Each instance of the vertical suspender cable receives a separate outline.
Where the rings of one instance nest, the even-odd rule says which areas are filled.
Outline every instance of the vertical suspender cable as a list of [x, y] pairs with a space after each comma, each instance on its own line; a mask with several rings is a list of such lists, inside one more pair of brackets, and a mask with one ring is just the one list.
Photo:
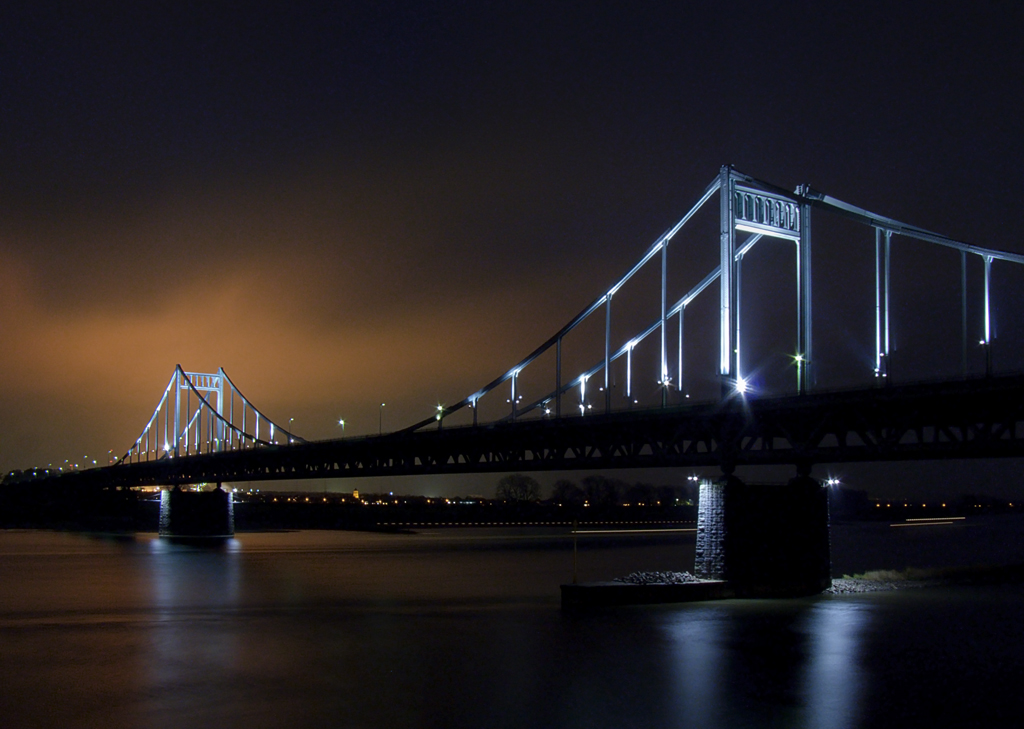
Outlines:
[[610, 293], [606, 298], [605, 346], [604, 355], [604, 381], [605, 403], [605, 413], [611, 413], [610, 373], [610, 320], [611, 316], [610, 312], [611, 298]]
[[967, 298], [966, 251], [960, 251], [961, 263], [961, 332], [962, 346], [961, 361], [962, 377], [967, 378], [967, 357], [968, 353], [967, 334]]
[[677, 388], [681, 398], [683, 395], [683, 342], [684, 336], [683, 317], [686, 306], [681, 306], [679, 310], [679, 325], [678, 350]]
[[[720, 375], [725, 378], [733, 377], [735, 361], [732, 340], [735, 321], [733, 307], [733, 273], [735, 265], [735, 233], [733, 200], [732, 169], [728, 166], [723, 166], [720, 171], [719, 193], [720, 197], [720, 363]], [[722, 381], [723, 395], [726, 394], [727, 383]]]
[[990, 292], [991, 270], [992, 257], [987, 255], [984, 258], [984, 287], [985, 291], [984, 314], [984, 330], [986, 361], [986, 376], [991, 376], [992, 372], [992, 352], [991, 329]]
[[885, 322], [884, 339], [884, 348], [886, 363], [886, 375], [889, 374], [890, 357], [891, 353], [890, 342], [890, 291], [891, 271], [890, 267], [891, 255], [891, 231], [885, 231], [885, 283], [884, 302], [885, 306], [884, 317]]
[[[560, 418], [561, 414], [561, 397], [562, 393], [561, 380], [561, 350], [562, 338], [558, 336], [556, 343], [556, 380], [555, 403], [555, 408], [556, 418]], [[475, 419], [476, 408], [474, 406], [474, 417]]]
[[517, 394], [516, 387], [518, 371], [515, 371], [512, 376], [510, 385], [511, 401], [512, 408], [511, 415], [512, 422], [515, 422], [517, 413], [516, 410], [516, 402]]
[[742, 378], [741, 359], [741, 277], [743, 256], [741, 254], [735, 262], [734, 297], [735, 301], [734, 308], [735, 323], [734, 327], [735, 339], [734, 344], [735, 370], [734, 374], [738, 384]]
[[[813, 378], [813, 370], [812, 263], [811, 206], [806, 200], [792, 210], [799, 229], [799, 236], [796, 242], [797, 263], [796, 268], [798, 308], [797, 319], [797, 353], [796, 357], [798, 393], [802, 395]], [[797, 195], [806, 196], [810, 194], [810, 186], [802, 185], [796, 189]]]
[[180, 425], [180, 392], [181, 382], [180, 383], [181, 372], [180, 365], [175, 372], [175, 401], [174, 424], [174, 456], [179, 457]]
[[875, 373], [876, 377], [880, 377], [882, 373], [882, 313], [881, 304], [882, 300], [881, 291], [882, 268], [881, 255], [881, 230], [875, 227], [875, 282], [876, 286], [875, 295], [875, 322], [876, 326], [875, 347]]
[[630, 408], [632, 404], [631, 382], [632, 356], [633, 346], [630, 344], [627, 349], [627, 368], [626, 391], [626, 395], [629, 400]]
[[661, 404], [663, 408], [667, 405], [667, 381], [668, 377], [667, 368], [666, 341], [666, 310], [667, 266], [667, 240], [662, 244], [661, 269], [661, 312], [660, 331], [661, 347], [660, 372], [659, 381], [661, 385]]

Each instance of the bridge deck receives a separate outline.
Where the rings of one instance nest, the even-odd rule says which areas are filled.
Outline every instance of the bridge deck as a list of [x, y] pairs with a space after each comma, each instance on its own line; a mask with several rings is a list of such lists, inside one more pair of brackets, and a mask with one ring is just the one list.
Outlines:
[[731, 398], [721, 402], [572, 418], [524, 421], [275, 446], [105, 467], [70, 475], [72, 479], [115, 486], [403, 475], [651, 467], [730, 466], [1007, 457], [1024, 456], [1024, 375], [756, 399]]

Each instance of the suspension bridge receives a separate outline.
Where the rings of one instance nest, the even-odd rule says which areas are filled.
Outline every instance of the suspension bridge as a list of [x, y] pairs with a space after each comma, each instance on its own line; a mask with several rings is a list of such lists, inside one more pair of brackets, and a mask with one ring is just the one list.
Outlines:
[[[222, 369], [214, 373], [189, 372], [177, 366], [141, 433], [115, 465], [60, 475], [56, 481], [82, 495], [141, 486], [399, 475], [651, 467], [718, 467], [723, 477], [700, 483], [695, 574], [723, 582], [737, 596], [813, 595], [831, 584], [827, 494], [810, 474], [814, 464], [873, 461], [1024, 457], [1024, 374], [996, 370], [993, 352], [993, 266], [1019, 267], [1024, 256], [964, 242], [880, 215], [800, 185], [792, 192], [724, 166], [685, 215], [650, 246], [632, 267], [529, 355], [454, 405], [438, 405], [430, 416], [394, 433], [319, 441], [305, 440], [273, 420], [247, 399]], [[870, 372], [842, 391], [820, 387], [817, 374], [822, 358], [811, 335], [835, 328], [836, 316], [812, 307], [813, 294], [812, 214], [816, 224], [834, 218], [853, 226], [855, 239], [874, 243], [874, 298]], [[959, 258], [959, 371], [925, 382], [895, 381], [893, 370], [895, 303], [892, 258], [894, 238], [924, 243], [929, 252], [955, 251]], [[792, 340], [774, 339], [767, 349], [748, 346], [760, 332], [744, 314], [743, 262], [764, 239], [793, 245], [792, 274], [772, 270], [771, 304], [756, 312], [763, 320], [787, 297]], [[175, 488], [161, 493], [160, 534], [172, 537], [223, 537], [233, 533], [232, 499], [224, 490], [193, 494]], [[718, 252], [689, 287], [669, 283], [669, 254], [695, 226], [696, 250]], [[735, 476], [737, 466], [792, 465], [797, 473], [784, 488], [749, 487]], [[761, 374], [782, 357], [786, 363], [772, 388]], [[691, 391], [702, 380], [716, 383], [711, 397], [690, 398]], [[704, 360], [694, 354], [716, 328], [718, 341]], [[969, 289], [969, 262], [981, 264], [981, 285]], [[629, 305], [637, 290], [653, 304], [653, 311]], [[584, 600], [575, 585], [563, 587], [563, 599]], [[984, 356], [971, 355], [971, 331]], [[700, 311], [718, 320], [701, 327]], [[701, 212], [718, 225], [700, 227]], [[658, 396], [648, 397], [652, 379]], [[708, 300], [718, 290], [717, 306]]]
[[[794, 464], [804, 474], [813, 464], [908, 459], [1024, 456], [1024, 376], [994, 372], [992, 351], [993, 265], [1022, 265], [1024, 256], [967, 243], [860, 208], [802, 185], [791, 192], [724, 166], [684, 216], [649, 246], [630, 269], [525, 358], [454, 405], [440, 406], [428, 417], [394, 433], [309, 442], [272, 420], [245, 397], [224, 371], [197, 374], [177, 367], [140, 435], [115, 465], [72, 474], [81, 481], [121, 487], [411, 474], [619, 468], [720, 466], [726, 474], [741, 465]], [[838, 392], [816, 389], [812, 260], [812, 214], [816, 221], [829, 216], [851, 222], [874, 249], [873, 365], [865, 383]], [[892, 252], [894, 240], [902, 237], [960, 254], [960, 373], [926, 384], [892, 383]], [[791, 283], [791, 314], [796, 341], [778, 342], [775, 352], [787, 355], [789, 385], [773, 395], [758, 391], [753, 377], [761, 365], [746, 360], [742, 280], [744, 260], [759, 243], [772, 238], [793, 245]], [[688, 381], [713, 374], [693, 371], [685, 356], [694, 345], [683, 323], [695, 303], [717, 290], [717, 337], [714, 376], [720, 385], [713, 398], [690, 402]], [[697, 241], [705, 249], [717, 248], [716, 264], [675, 300], [669, 298], [669, 251], [701, 211], [717, 219], [717, 239]], [[613, 321], [629, 281], [653, 268], [655, 310], [633, 330], [613, 333]], [[589, 363], [567, 364], [564, 349], [575, 330], [590, 326]], [[981, 312], [980, 321], [969, 322], [968, 260], [981, 261], [982, 284], [970, 308]], [[636, 383], [656, 381], [658, 397], [639, 406]], [[974, 340], [984, 352], [983, 372], [970, 372], [968, 354]], [[495, 417], [480, 417], [484, 404], [502, 409]], [[622, 393], [626, 406], [613, 401], [613, 390]]]

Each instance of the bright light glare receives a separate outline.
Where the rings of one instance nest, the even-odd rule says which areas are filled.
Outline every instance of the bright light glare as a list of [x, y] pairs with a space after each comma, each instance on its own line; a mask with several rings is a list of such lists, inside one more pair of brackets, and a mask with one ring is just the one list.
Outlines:
[[736, 384], [736, 391], [740, 394], [745, 394], [748, 389], [748, 384], [745, 378], [739, 377]]

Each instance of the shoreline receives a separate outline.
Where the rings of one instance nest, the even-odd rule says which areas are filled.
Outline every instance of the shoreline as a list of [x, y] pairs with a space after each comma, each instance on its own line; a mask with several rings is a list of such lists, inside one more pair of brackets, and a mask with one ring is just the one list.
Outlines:
[[967, 567], [931, 569], [879, 570], [833, 578], [830, 586], [822, 590], [808, 585], [794, 585], [785, 590], [769, 586], [751, 587], [725, 581], [698, 579], [688, 572], [638, 572], [610, 581], [561, 585], [562, 606], [569, 608], [584, 608], [714, 601], [727, 599], [794, 598], [863, 594], [935, 587], [1011, 584], [1024, 582], [1024, 563], [1008, 565], [975, 565]]
[[825, 590], [822, 594], [853, 594], [921, 588], [966, 585], [988, 585], [1024, 582], [1024, 563], [1003, 565], [990, 565], [980, 564], [963, 567], [925, 569], [911, 568], [899, 571], [891, 570], [877, 570], [833, 579], [831, 587]]

